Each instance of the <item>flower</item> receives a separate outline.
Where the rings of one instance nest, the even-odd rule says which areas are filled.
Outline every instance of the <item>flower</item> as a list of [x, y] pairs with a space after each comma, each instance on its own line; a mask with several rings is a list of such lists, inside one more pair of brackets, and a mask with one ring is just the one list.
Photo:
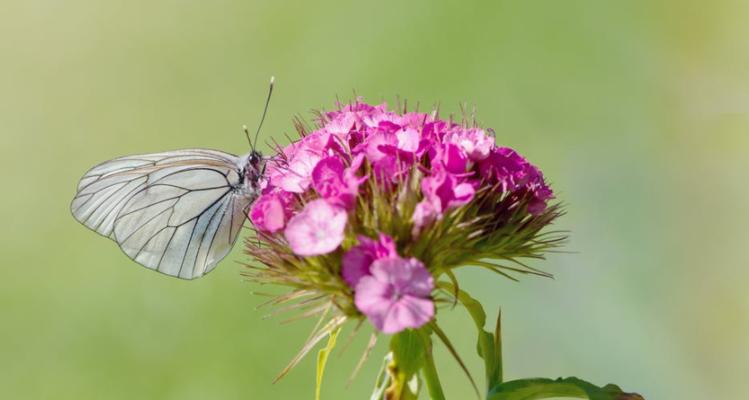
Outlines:
[[269, 177], [271, 185], [291, 193], [303, 193], [310, 187], [312, 179], [311, 174], [317, 163], [327, 155], [334, 153], [340, 147], [334, 135], [324, 130], [318, 130], [307, 136], [298, 142], [291, 144], [284, 148], [279, 158], [269, 164], [267, 173]]
[[249, 213], [249, 217], [254, 226], [260, 230], [269, 233], [274, 233], [284, 228], [287, 220], [290, 216], [291, 211], [288, 206], [290, 201], [289, 197], [290, 193], [281, 192], [262, 194], [252, 206]]
[[284, 232], [293, 253], [300, 256], [311, 256], [325, 254], [334, 250], [340, 245], [344, 238], [344, 232], [347, 220], [347, 215], [344, 209], [332, 205], [323, 199], [317, 199], [308, 203], [300, 213], [291, 218]]
[[412, 236], [417, 237], [421, 231], [422, 228], [430, 224], [436, 220], [440, 214], [435, 208], [433, 204], [429, 200], [425, 200], [418, 203], [415, 208], [412, 218], [414, 226], [412, 230]]
[[376, 328], [386, 334], [393, 334], [408, 328], [418, 328], [430, 321], [434, 315], [434, 305], [430, 297], [434, 284], [432, 276], [422, 263], [416, 258], [387, 257], [376, 260], [370, 266], [371, 275], [362, 277], [356, 286], [355, 295], [355, 304], [360, 311], [365, 314]]
[[493, 150], [488, 157], [479, 163], [479, 171], [482, 177], [490, 182], [499, 184], [503, 191], [530, 195], [528, 210], [532, 215], [540, 215], [546, 208], [547, 200], [554, 198], [553, 193], [545, 183], [543, 175], [539, 169], [530, 163], [513, 149], [505, 147], [500, 147]]
[[533, 197], [528, 206], [528, 211], [531, 215], [536, 216], [541, 215], [546, 209], [547, 205], [547, 201], [554, 198], [552, 190], [542, 183], [536, 185], [531, 189], [532, 197]]
[[541, 178], [539, 171], [526, 160], [511, 148], [503, 147], [499, 147], [491, 152], [489, 156], [480, 163], [479, 169], [482, 176], [492, 182], [496, 182], [500, 183], [505, 191], [513, 191], [526, 184], [532, 183]]
[[478, 161], [482, 160], [488, 157], [490, 153], [494, 148], [495, 144], [494, 138], [487, 135], [483, 130], [474, 128], [470, 129], [453, 128], [444, 136], [444, 143], [452, 143], [461, 147], [463, 151], [471, 160]]
[[285, 164], [275, 168], [269, 167], [268, 173], [271, 184], [280, 188], [285, 191], [296, 193], [302, 193], [307, 190], [311, 183], [311, 172], [317, 163], [321, 159], [320, 155], [310, 152], [301, 150], [296, 152]]
[[473, 197], [475, 190], [471, 184], [463, 181], [454, 175], [450, 174], [443, 170], [438, 170], [435, 174], [423, 179], [421, 187], [427, 201], [431, 202], [439, 212], [443, 212], [449, 208], [462, 205], [468, 203]]
[[362, 277], [370, 274], [370, 266], [376, 260], [383, 258], [397, 256], [395, 244], [392, 238], [386, 234], [380, 233], [378, 241], [365, 236], [358, 236], [359, 244], [353, 247], [343, 255], [342, 262], [342, 277], [350, 287], [354, 288]]
[[466, 204], [473, 198], [475, 191], [473, 185], [458, 176], [449, 173], [443, 168], [436, 168], [434, 174], [423, 179], [421, 185], [422, 192], [425, 198], [417, 205], [412, 218], [414, 223], [415, 228], [414, 232], [416, 235], [421, 228], [429, 224], [436, 219], [440, 218], [448, 209]]
[[451, 143], [446, 143], [432, 149], [431, 152], [433, 163], [440, 166], [447, 171], [453, 174], [464, 174], [469, 166], [469, 162], [468, 158], [459, 146]]
[[350, 167], [344, 168], [343, 162], [340, 158], [333, 156], [325, 158], [319, 161], [311, 173], [313, 186], [317, 193], [331, 203], [345, 208], [350, 209], [354, 206], [358, 192], [358, 186], [368, 178], [364, 177], [358, 177], [356, 173], [365, 158], [361, 155], [353, 160]]

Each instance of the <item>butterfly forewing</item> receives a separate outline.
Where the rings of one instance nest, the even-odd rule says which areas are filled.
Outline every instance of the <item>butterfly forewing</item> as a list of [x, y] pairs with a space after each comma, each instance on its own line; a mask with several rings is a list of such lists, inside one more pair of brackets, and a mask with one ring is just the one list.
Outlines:
[[130, 258], [147, 267], [169, 275], [186, 279], [197, 278], [211, 271], [220, 260], [228, 254], [237, 238], [245, 218], [245, 210], [255, 197], [239, 189], [241, 174], [237, 156], [212, 150], [181, 150], [170, 152], [124, 157], [105, 162], [91, 169], [80, 181], [77, 194], [71, 205], [72, 213], [77, 220], [93, 230], [114, 240]]

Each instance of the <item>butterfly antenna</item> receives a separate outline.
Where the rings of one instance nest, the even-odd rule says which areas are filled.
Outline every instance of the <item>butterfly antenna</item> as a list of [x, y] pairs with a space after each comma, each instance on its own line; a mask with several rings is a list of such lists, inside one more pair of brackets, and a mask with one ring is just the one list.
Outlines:
[[[269, 89], [262, 116], [256, 132], [254, 140], [250, 144], [252, 151], [255, 152], [255, 150], [260, 131], [266, 116], [270, 100], [272, 95], [275, 79], [273, 76], [270, 79]], [[245, 132], [249, 142], [249, 134], [245, 126]]]
[[252, 141], [250, 138], [250, 136], [247, 125], [242, 125], [242, 129], [244, 132], [248, 142], [248, 145], [252, 148], [250, 149], [254, 152]]

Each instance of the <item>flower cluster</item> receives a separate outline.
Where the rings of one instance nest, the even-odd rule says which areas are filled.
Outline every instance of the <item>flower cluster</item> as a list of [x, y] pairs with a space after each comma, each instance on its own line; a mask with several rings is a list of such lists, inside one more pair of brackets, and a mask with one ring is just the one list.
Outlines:
[[451, 269], [466, 265], [477, 265], [509, 277], [511, 272], [545, 274], [517, 261], [522, 257], [540, 257], [543, 251], [556, 245], [562, 237], [546, 237], [539, 231], [559, 215], [558, 205], [547, 206], [553, 195], [539, 170], [511, 148], [496, 146], [494, 135], [474, 125], [441, 119], [436, 113], [390, 111], [386, 104], [371, 105], [358, 101], [318, 115], [315, 128], [299, 123], [300, 139], [278, 150], [278, 154], [268, 163], [262, 196], [252, 205], [249, 216], [258, 233], [256, 240], [248, 240], [248, 251], [263, 264], [249, 274], [254, 280], [292, 286], [296, 294], [326, 299], [345, 317], [365, 316], [379, 330], [387, 334], [421, 326], [434, 319], [437, 283], [442, 274], [454, 279]]

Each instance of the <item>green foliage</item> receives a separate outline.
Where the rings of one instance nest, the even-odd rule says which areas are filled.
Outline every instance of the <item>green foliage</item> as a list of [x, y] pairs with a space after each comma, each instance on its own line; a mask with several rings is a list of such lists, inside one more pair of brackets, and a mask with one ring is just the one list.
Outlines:
[[407, 329], [393, 336], [390, 342], [390, 349], [398, 366], [398, 372], [404, 374], [408, 380], [409, 378], [420, 370], [425, 354], [426, 345], [422, 336], [416, 331], [411, 329]]
[[477, 349], [479, 356], [484, 360], [485, 376], [487, 388], [489, 390], [502, 382], [503, 369], [502, 362], [501, 328], [500, 315], [498, 315], [494, 334], [485, 330], [486, 314], [481, 304], [466, 292], [457, 288], [452, 284], [445, 282], [439, 282], [438, 286], [448, 291], [457, 297], [457, 299], [466, 309], [474, 322], [478, 334]]
[[567, 397], [586, 398], [592, 400], [644, 400], [640, 395], [633, 393], [625, 393], [618, 386], [610, 384], [603, 387], [599, 387], [578, 378], [560, 378], [555, 380], [544, 378], [537, 378], [523, 379], [503, 382], [503, 368], [501, 334], [501, 314], [498, 314], [494, 332], [490, 332], [485, 329], [486, 315], [482, 305], [468, 293], [447, 282], [438, 282], [438, 287], [453, 295], [466, 309], [474, 322], [477, 332], [477, 349], [479, 356], [483, 359], [487, 389], [486, 400], [533, 400], [560, 397]]
[[487, 395], [487, 400], [533, 400], [563, 397], [570, 397], [594, 400], [644, 400], [640, 394], [623, 392], [618, 386], [610, 384], [603, 387], [599, 387], [578, 378], [571, 377], [569, 378], [560, 378], [555, 380], [543, 378], [520, 379], [506, 382], [493, 387]]
[[315, 397], [316, 400], [320, 400], [320, 396], [322, 381], [327, 360], [329, 355], [335, 347], [338, 334], [340, 333], [341, 328], [340, 326], [335, 329], [329, 333], [329, 337], [327, 345], [323, 349], [319, 350], [317, 358], [316, 376]]
[[428, 329], [421, 329], [419, 332], [425, 345], [424, 358], [422, 368], [422, 372], [426, 385], [428, 389], [429, 395], [432, 400], [444, 400], [444, 395], [434, 361], [432, 349], [432, 341]]

